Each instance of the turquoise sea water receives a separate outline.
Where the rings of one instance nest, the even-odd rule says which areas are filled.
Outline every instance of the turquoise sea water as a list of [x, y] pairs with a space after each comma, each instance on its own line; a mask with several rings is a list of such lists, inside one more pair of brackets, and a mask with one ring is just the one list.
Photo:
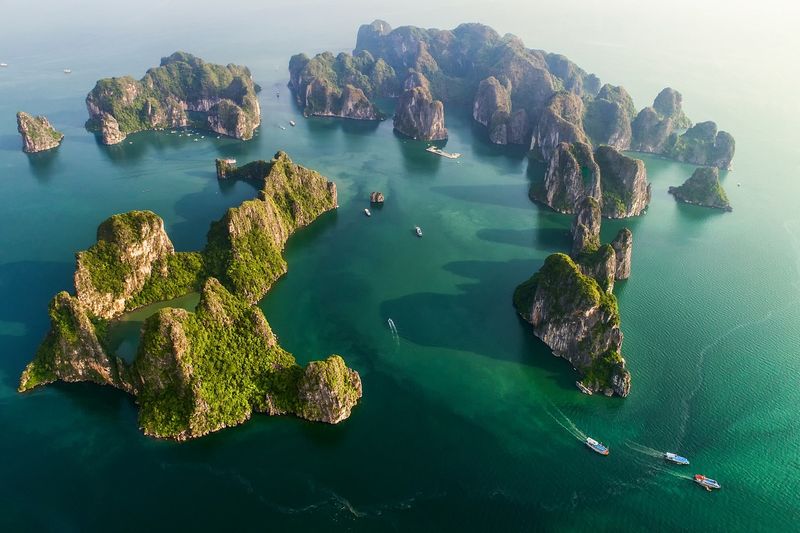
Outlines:
[[[488, 13], [469, 3], [461, 13], [449, 2], [435, 8], [381, 7], [376, 14], [350, 11], [334, 24], [314, 6], [236, 7], [237, 20], [251, 20], [274, 31], [219, 33], [220, 18], [209, 11], [168, 9], [154, 20], [137, 11], [109, 26], [59, 22], [59, 10], [43, 21], [53, 41], [32, 39], [10, 25], [0, 38], [0, 95], [0, 512], [0, 530], [92, 531], [178, 528], [272, 530], [677, 530], [792, 530], [798, 522], [800, 325], [800, 195], [794, 131], [800, 112], [789, 96], [797, 85], [777, 68], [786, 36], [779, 15], [770, 28], [742, 12], [750, 38], [741, 44], [727, 18], [703, 11], [715, 32], [698, 37], [691, 26], [665, 50], [658, 40], [640, 41], [641, 35], [661, 36], [669, 20], [623, 31], [614, 26], [642, 15], [623, 3], [615, 18], [566, 4], [576, 35], [565, 34], [541, 16], [521, 25], [511, 6]], [[538, 173], [520, 150], [490, 146], [463, 110], [447, 108], [448, 150], [465, 154], [457, 161], [444, 160], [393, 134], [390, 122], [371, 124], [303, 118], [288, 98], [286, 64], [292, 52], [350, 49], [358, 24], [379, 16], [401, 24], [450, 27], [463, 20], [480, 20], [522, 36], [529, 46], [563, 52], [608, 82], [625, 84], [641, 108], [666, 84], [683, 91], [688, 114], [696, 120], [712, 118], [737, 138], [735, 170], [722, 178], [735, 210], [730, 214], [677, 204], [665, 189], [686, 179], [693, 167], [645, 157], [654, 197], [645, 217], [603, 223], [604, 241], [626, 224], [634, 231], [633, 276], [618, 286], [626, 357], [633, 376], [632, 394], [625, 400], [580, 395], [569, 363], [553, 357], [514, 314], [510, 294], [551, 252], [567, 250], [570, 218], [529, 203], [526, 190]], [[135, 404], [119, 391], [87, 384], [59, 384], [18, 395], [17, 378], [47, 330], [47, 303], [58, 290], [71, 290], [75, 251], [94, 243], [96, 226], [111, 213], [148, 208], [161, 215], [178, 250], [199, 249], [210, 222], [257, 191], [249, 183], [217, 183], [213, 158], [268, 159], [278, 148], [337, 182], [341, 206], [292, 238], [286, 251], [290, 271], [260, 304], [282, 344], [303, 362], [340, 352], [362, 375], [365, 396], [348, 421], [334, 427], [287, 418], [256, 417], [245, 425], [183, 444], [146, 439], [137, 428]], [[164, 132], [132, 135], [122, 146], [105, 148], [83, 129], [85, 95], [98, 77], [130, 73], [138, 76], [177, 48], [216, 62], [247, 63], [260, 85], [263, 122], [258, 138], [246, 143], [208, 135], [198, 141]], [[47, 116], [67, 137], [54, 153], [29, 157], [21, 152], [13, 114], [20, 109]], [[130, 357], [136, 346], [136, 316], [117, 329], [120, 354]], [[718, 479], [724, 489], [710, 495], [688, 480], [697, 471]], [[601, 458], [580, 445], [583, 433], [609, 444], [612, 455]], [[675, 450], [693, 461], [689, 468], [668, 467], [654, 453]], [[362, 212], [372, 189], [385, 192], [387, 203], [367, 219]], [[426, 231], [423, 240], [412, 235], [415, 224]]]

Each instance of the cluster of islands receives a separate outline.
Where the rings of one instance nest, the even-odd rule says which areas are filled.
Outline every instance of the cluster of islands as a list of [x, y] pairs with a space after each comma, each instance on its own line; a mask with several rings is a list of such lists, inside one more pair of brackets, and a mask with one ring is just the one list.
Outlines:
[[[463, 24], [450, 31], [407, 26], [393, 29], [383, 20], [361, 26], [353, 53], [296, 54], [289, 61], [289, 87], [303, 115], [369, 121], [388, 119], [375, 102], [382, 98], [394, 100], [393, 128], [401, 135], [425, 144], [448, 139], [444, 108], [467, 107], [491, 144], [524, 146], [545, 168], [544, 175], [529, 188], [530, 199], [573, 218], [571, 251], [551, 254], [537, 272], [519, 284], [511, 298], [518, 315], [532, 326], [532, 333], [579, 371], [578, 388], [587, 393], [628, 396], [632, 379], [622, 352], [621, 321], [614, 284], [632, 276], [633, 233], [623, 228], [609, 244], [600, 242], [602, 218], [619, 219], [644, 215], [652, 195], [644, 162], [624, 153], [643, 152], [698, 166], [684, 184], [668, 189], [680, 202], [731, 210], [718, 171], [730, 169], [735, 147], [734, 138], [711, 121], [694, 123], [683, 112], [681, 94], [670, 87], [661, 91], [650, 105], [638, 111], [624, 87], [605, 84], [562, 55], [526, 48], [518, 37], [500, 34], [482, 24]], [[118, 388], [136, 397], [141, 428], [147, 435], [183, 440], [242, 423], [254, 413], [292, 414], [309, 420], [336, 423], [348, 417], [362, 395], [361, 378], [338, 354], [302, 367], [279, 344], [257, 303], [288, 269], [281, 250], [292, 233], [338, 205], [335, 184], [279, 152], [273, 158], [237, 166], [233, 161], [216, 159], [218, 178], [252, 180], [262, 184], [259, 196], [227, 211], [208, 231], [206, 248], [196, 252], [175, 252], [161, 219], [149, 210], [114, 215], [99, 225], [96, 244], [77, 254], [74, 294], [60, 292], [50, 302], [50, 331], [20, 378], [20, 392], [54, 381], [89, 381]], [[189, 54], [177, 51], [139, 79], [128, 77], [100, 79], [85, 99], [89, 117], [86, 126], [105, 145], [116, 145], [134, 132], [192, 126], [247, 142], [261, 123], [258, 88], [246, 66], [211, 64]], [[165, 306], [145, 321], [135, 360], [127, 362], [108, 349], [108, 323], [139, 307], [199, 291], [201, 301], [193, 312]], [[56, 149], [64, 138], [46, 119], [21, 112], [16, 117], [26, 153]]]

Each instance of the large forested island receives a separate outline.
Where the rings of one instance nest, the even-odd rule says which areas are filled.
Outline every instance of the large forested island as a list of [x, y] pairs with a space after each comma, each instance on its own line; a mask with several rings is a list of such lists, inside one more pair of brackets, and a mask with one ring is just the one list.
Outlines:
[[121, 142], [128, 134], [144, 130], [194, 125], [220, 134], [243, 140], [251, 139], [261, 120], [260, 109], [256, 93], [260, 88], [253, 82], [249, 68], [231, 64], [226, 66], [209, 63], [188, 53], [176, 52], [162, 59], [160, 66], [149, 70], [140, 81], [129, 76], [100, 79], [85, 100], [90, 117], [86, 124], [87, 128], [99, 133], [104, 144], [111, 145]]
[[419, 139], [432, 140], [446, 138], [444, 111], [438, 102], [470, 106], [474, 120], [486, 127], [488, 139], [495, 144], [520, 144], [530, 147], [536, 155], [548, 160], [560, 142], [582, 142], [593, 146], [608, 145], [618, 150], [636, 150], [653, 153], [691, 163], [729, 168], [734, 151], [734, 139], [710, 121], [694, 125], [683, 111], [681, 94], [670, 88], [664, 89], [650, 106], [637, 113], [632, 99], [623, 87], [606, 84], [562, 55], [527, 48], [519, 38], [509, 34], [502, 36], [483, 24], [462, 24], [452, 30], [427, 29], [409, 26], [392, 29], [387, 22], [378, 20], [360, 27], [353, 54], [325, 52], [312, 57], [300, 53], [292, 57], [289, 64], [291, 89], [306, 114], [372, 120], [381, 118], [373, 99], [384, 97], [396, 98], [395, 127], [400, 133]]
[[[207, 247], [199, 252], [175, 252], [161, 219], [150, 211], [135, 211], [112, 216], [98, 227], [96, 244], [77, 254], [74, 295], [61, 291], [50, 303], [51, 330], [20, 378], [20, 392], [58, 380], [71, 382], [86, 381], [113, 386], [134, 395], [140, 407], [139, 422], [146, 435], [183, 440], [245, 422], [253, 412], [295, 415], [309, 420], [336, 423], [348, 417], [361, 395], [361, 377], [337, 355], [299, 367], [292, 355], [281, 348], [257, 303], [288, 267], [281, 253], [290, 234], [336, 206], [336, 186], [318, 173], [295, 164], [281, 151], [270, 161], [256, 161], [236, 170], [238, 178], [263, 180], [260, 196], [231, 209], [209, 229]], [[107, 323], [132, 309], [192, 292], [200, 291], [200, 301], [194, 312], [168, 307], [160, 310], [144, 322], [138, 352], [133, 362], [126, 362], [105, 347]]]
[[733, 137], [710, 121], [693, 124], [683, 109], [682, 94], [671, 88], [662, 89], [651, 105], [639, 111], [623, 86], [605, 84], [564, 56], [526, 47], [520, 39], [510, 34], [503, 36], [482, 24], [462, 24], [451, 31], [405, 26], [394, 29], [383, 20], [360, 26], [353, 54], [324, 52], [312, 57], [300, 53], [290, 58], [290, 89], [306, 115], [372, 120], [383, 117], [374, 102], [379, 98], [395, 98], [394, 129], [402, 135], [425, 141], [446, 140], [445, 104], [471, 108], [473, 120], [483, 127], [489, 143], [524, 146], [545, 165], [543, 177], [530, 185], [529, 198], [559, 212], [574, 215], [572, 255], [556, 254], [548, 258], [539, 272], [518, 287], [513, 300], [520, 315], [533, 325], [534, 333], [581, 372], [583, 388], [626, 397], [630, 389], [630, 375], [620, 351], [622, 338], [613, 282], [630, 276], [632, 233], [623, 229], [612, 243], [600, 246], [599, 235], [601, 217], [624, 218], [645, 214], [652, 195], [644, 162], [621, 152], [637, 151], [698, 165], [728, 170], [736, 148]]

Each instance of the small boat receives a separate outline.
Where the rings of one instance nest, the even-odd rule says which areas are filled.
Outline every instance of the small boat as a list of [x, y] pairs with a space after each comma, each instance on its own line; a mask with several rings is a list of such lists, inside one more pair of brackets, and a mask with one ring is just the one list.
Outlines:
[[71, 69], [67, 68], [62, 71], [66, 74], [70, 74], [72, 72]]
[[664, 459], [675, 464], [682, 465], [690, 465], [689, 461], [686, 458], [671, 452], [665, 452], [664, 455]]
[[713, 489], [720, 489], [721, 485], [715, 480], [708, 478], [705, 476], [697, 473], [694, 477], [694, 481], [704, 488], [708, 491], [710, 491]]
[[296, 122], [292, 120], [289, 121], [290, 126], [294, 127], [295, 125], [296, 127]]
[[586, 446], [597, 453], [605, 456], [609, 455], [609, 449], [605, 446], [599, 442], [595, 440], [590, 437], [587, 437], [585, 442]]
[[582, 382], [578, 381], [576, 381], [576, 385], [579, 390], [583, 393], [588, 395], [592, 395], [593, 394], [591, 390], [585, 386]]
[[418, 237], [422, 237], [423, 235], [422, 229], [418, 226], [415, 226], [415, 232]]
[[431, 145], [426, 148], [426, 151], [447, 158], [452, 159], [456, 159], [462, 156], [460, 153], [452, 153], [446, 152], [436, 147]]
[[364, 211], [365, 215], [368, 217], [372, 216], [371, 215], [371, 213], [369, 209], [365, 208]]
[[286, 130], [286, 127], [282, 125], [278, 126], [281, 128], [279, 129]]
[[0, 68], [4, 68], [8, 67], [8, 64], [6, 63], [0, 63]]

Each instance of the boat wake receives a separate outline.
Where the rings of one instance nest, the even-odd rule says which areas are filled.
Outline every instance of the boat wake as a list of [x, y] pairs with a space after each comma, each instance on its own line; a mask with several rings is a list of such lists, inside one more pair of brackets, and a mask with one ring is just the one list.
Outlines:
[[690, 416], [691, 404], [695, 396], [702, 388], [704, 381], [703, 369], [707, 353], [716, 346], [729, 338], [742, 329], [760, 325], [773, 319], [774, 316], [779, 316], [787, 311], [800, 304], [800, 300], [795, 299], [784, 306], [775, 309], [768, 312], [760, 318], [738, 324], [730, 328], [719, 337], [705, 345], [699, 352], [696, 366], [697, 374], [697, 381], [695, 387], [686, 395], [682, 398], [683, 414], [678, 433], [681, 439], [685, 436]]
[[645, 455], [656, 458], [663, 458], [664, 452], [655, 449], [632, 441], [626, 441], [625, 445], [634, 451], [638, 452]]
[[667, 474], [674, 477], [691, 481], [693, 481], [693, 477], [691, 475], [679, 472], [666, 466], [655, 464], [648, 465], [651, 470], [657, 471], [661, 473]]
[[393, 339], [395, 340], [395, 343], [399, 345], [399, 336], [398, 331], [394, 322], [390, 317], [387, 322]]
[[548, 408], [544, 409], [550, 417], [559, 425], [579, 441], [584, 442], [588, 437], [585, 433], [576, 426], [572, 420], [568, 417], [557, 407], [551, 404], [551, 407], [555, 414]]

